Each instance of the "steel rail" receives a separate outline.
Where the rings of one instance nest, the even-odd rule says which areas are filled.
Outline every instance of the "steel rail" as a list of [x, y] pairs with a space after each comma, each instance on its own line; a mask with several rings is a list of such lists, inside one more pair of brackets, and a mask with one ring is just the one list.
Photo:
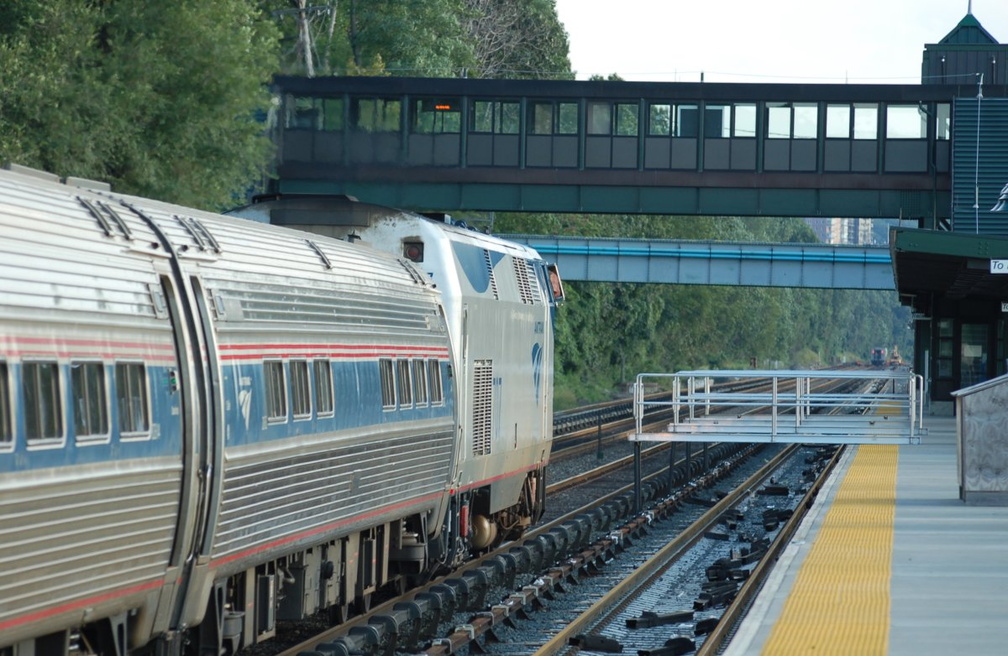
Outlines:
[[779, 560], [781, 553], [791, 540], [812, 507], [819, 493], [834, 470], [845, 452], [847, 447], [840, 447], [796, 507], [794, 513], [783, 525], [764, 556], [754, 567], [745, 583], [741, 586], [734, 600], [726, 609], [714, 630], [706, 638], [700, 648], [696, 651], [696, 656], [712, 656], [725, 646], [745, 615]]
[[798, 450], [798, 445], [791, 445], [769, 461], [744, 483], [720, 500], [698, 520], [692, 524], [631, 574], [625, 578], [535, 652], [536, 656], [553, 656], [575, 651], [569, 644], [570, 640], [580, 634], [589, 632], [592, 627], [600, 623], [619, 606], [619, 601], [634, 591], [640, 589], [659, 576], [672, 562], [693, 545], [718, 523], [725, 512], [748, 496], [760, 485], [789, 457]]

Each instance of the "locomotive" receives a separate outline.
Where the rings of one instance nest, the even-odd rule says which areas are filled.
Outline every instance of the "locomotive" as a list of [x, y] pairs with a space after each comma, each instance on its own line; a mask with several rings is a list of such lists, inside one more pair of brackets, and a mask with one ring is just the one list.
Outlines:
[[[563, 294], [558, 274], [531, 249], [416, 215], [362, 208], [369, 219], [327, 236], [115, 193], [105, 185], [12, 167], [0, 172], [0, 564], [0, 654], [231, 654], [275, 636], [279, 622], [326, 613], [334, 623], [367, 606], [374, 593], [420, 581], [519, 533], [541, 514], [552, 434], [553, 313]], [[273, 223], [296, 223], [304, 208], [278, 202], [248, 208], [247, 214], [271, 212]]]

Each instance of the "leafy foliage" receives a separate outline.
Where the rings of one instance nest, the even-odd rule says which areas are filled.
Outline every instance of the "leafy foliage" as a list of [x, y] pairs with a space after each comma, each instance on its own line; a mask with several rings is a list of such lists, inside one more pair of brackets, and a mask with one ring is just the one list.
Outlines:
[[[571, 78], [567, 35], [556, 14], [554, 0], [348, 0], [313, 3], [303, 0], [177, 0], [173, 2], [135, 2], [131, 0], [23, 0], [0, 3], [0, 158], [58, 173], [106, 180], [122, 191], [209, 208], [230, 205], [259, 179], [272, 157], [260, 120], [269, 113], [268, 81], [274, 72], [332, 74]], [[619, 394], [639, 371], [668, 371], [697, 367], [746, 367], [754, 357], [760, 367], [804, 366], [865, 357], [870, 347], [898, 345], [909, 352], [908, 313], [898, 305], [895, 293], [815, 290], [567, 282], [568, 301], [557, 313], [557, 399], [567, 404]], [[800, 242], [814, 239], [802, 222], [782, 219], [510, 214], [497, 217], [496, 232], [709, 240]]]
[[346, 0], [307, 6], [307, 0], [264, 0], [263, 6], [279, 19], [285, 42], [282, 70], [294, 74], [325, 75], [390, 75], [452, 77], [552, 77], [571, 78], [567, 35], [556, 14], [554, 0]]
[[270, 103], [265, 87], [275, 69], [277, 43], [275, 25], [244, 0], [181, 0], [169, 3], [140, 3], [123, 0], [83, 3], [72, 0], [41, 0], [3, 4], [0, 16], [0, 158], [58, 173], [107, 180], [119, 190], [198, 206], [221, 207], [233, 203], [234, 196], [259, 180], [270, 157], [270, 144], [257, 117], [263, 115]]

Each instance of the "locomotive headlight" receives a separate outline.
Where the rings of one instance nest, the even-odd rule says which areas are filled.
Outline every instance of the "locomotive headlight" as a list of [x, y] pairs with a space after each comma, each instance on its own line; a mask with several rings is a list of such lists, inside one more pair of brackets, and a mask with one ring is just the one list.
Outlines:
[[412, 241], [403, 243], [403, 256], [407, 259], [414, 262], [423, 262], [424, 252], [424, 247], [423, 242]]

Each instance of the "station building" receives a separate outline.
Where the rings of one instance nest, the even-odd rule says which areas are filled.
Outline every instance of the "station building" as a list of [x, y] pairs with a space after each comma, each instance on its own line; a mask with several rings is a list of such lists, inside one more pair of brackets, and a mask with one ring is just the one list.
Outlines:
[[895, 228], [889, 234], [895, 280], [902, 304], [912, 308], [915, 340], [914, 369], [926, 379], [932, 415], [953, 413], [953, 391], [1004, 374], [1008, 369], [1008, 239], [1008, 45], [999, 44], [970, 12], [939, 43], [925, 45], [922, 67], [922, 84], [975, 84], [976, 95], [956, 98], [951, 111], [952, 205], [949, 221], [923, 229]]

